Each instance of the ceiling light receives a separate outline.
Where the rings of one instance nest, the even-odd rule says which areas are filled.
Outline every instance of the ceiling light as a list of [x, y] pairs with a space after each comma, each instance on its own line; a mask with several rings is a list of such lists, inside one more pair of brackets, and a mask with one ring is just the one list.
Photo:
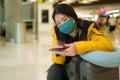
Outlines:
[[106, 14], [116, 13], [120, 12], [120, 10], [110, 10], [112, 11], [107, 11]]
[[95, 2], [100, 1], [98, 0], [90, 0], [88, 1]]
[[60, 0], [44, 0], [44, 2], [48, 2], [53, 3], [54, 2], [58, 2]]
[[31, 2], [37, 1], [35, 0], [27, 0]]
[[60, 2], [62, 3], [69, 4], [72, 2], [68, 1], [70, 2], [64, 1]]
[[54, 0], [49, 0], [49, 2], [54, 2]]
[[86, 0], [81, 0], [83, 1], [79, 1], [79, 3], [84, 4], [89, 4], [93, 2]]
[[72, 2], [72, 0], [66, 0], [66, 2]]
[[67, 0], [65, 1], [71, 3], [77, 1], [75, 0]]

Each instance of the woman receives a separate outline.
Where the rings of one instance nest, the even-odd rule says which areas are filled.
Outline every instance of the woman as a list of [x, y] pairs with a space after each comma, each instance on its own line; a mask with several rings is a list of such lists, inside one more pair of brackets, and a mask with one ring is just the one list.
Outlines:
[[64, 4], [60, 4], [55, 7], [55, 8], [52, 16], [55, 23], [55, 25], [52, 29], [52, 33], [53, 37], [52, 44], [53, 46], [60, 45], [60, 42], [64, 43], [64, 47], [67, 47], [62, 51], [65, 53], [61, 54], [57, 54], [53, 53], [52, 56], [52, 60], [53, 64], [52, 65], [49, 69], [48, 71], [47, 80], [69, 80], [69, 77], [67, 77], [66, 72], [66, 67], [69, 63], [71, 58], [74, 56], [86, 53], [87, 52], [96, 50], [107, 51], [111, 51], [113, 50], [113, 46], [111, 42], [101, 33], [99, 32], [99, 28], [97, 26], [94, 22], [80, 19], [78, 19], [76, 14], [74, 10], [70, 5]]

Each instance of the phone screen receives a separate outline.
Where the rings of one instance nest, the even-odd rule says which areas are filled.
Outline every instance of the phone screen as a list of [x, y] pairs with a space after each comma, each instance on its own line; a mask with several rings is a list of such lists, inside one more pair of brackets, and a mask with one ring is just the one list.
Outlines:
[[53, 46], [48, 50], [57, 54], [64, 53], [64, 51], [62, 50], [64, 50], [63, 46]]

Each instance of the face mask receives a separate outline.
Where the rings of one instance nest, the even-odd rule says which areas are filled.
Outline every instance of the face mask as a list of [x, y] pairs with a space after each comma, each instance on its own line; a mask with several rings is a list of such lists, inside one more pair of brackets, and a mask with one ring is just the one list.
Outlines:
[[58, 27], [60, 31], [61, 32], [65, 34], [69, 34], [74, 30], [75, 26], [75, 23], [71, 18], [67, 20], [67, 21], [60, 25]]

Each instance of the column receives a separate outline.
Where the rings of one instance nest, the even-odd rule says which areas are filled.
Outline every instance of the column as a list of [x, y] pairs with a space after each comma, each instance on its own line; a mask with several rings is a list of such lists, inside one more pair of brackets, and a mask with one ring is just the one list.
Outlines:
[[22, 7], [22, 0], [5, 0], [5, 22], [6, 36], [6, 40], [9, 41], [14, 40], [15, 36], [15, 28], [14, 30], [15, 26], [15, 23], [21, 22], [22, 20], [22, 9], [21, 11]]

